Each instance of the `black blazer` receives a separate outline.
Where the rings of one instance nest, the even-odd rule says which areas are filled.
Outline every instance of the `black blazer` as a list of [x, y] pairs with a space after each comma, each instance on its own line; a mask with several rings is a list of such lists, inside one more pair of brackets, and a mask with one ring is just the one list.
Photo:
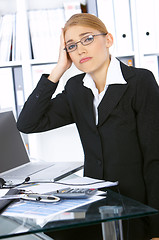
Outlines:
[[[83, 86], [83, 79], [86, 74], [80, 74], [71, 78], [67, 83], [64, 91], [53, 99], [51, 99], [57, 85], [48, 80], [47, 75], [43, 75], [37, 86], [26, 102], [18, 120], [17, 125], [19, 130], [26, 133], [39, 132], [63, 126], [67, 124], [76, 123], [79, 132], [85, 155], [84, 172], [85, 176], [113, 181], [119, 181], [120, 192], [125, 195], [155, 208], [159, 209], [159, 88], [153, 75], [150, 71], [127, 66], [122, 63], [120, 63], [123, 76], [128, 84], [114, 84], [109, 86], [98, 108], [99, 116], [99, 122], [96, 127], [93, 106], [93, 95], [90, 89]], [[159, 218], [156, 214], [152, 219], [152, 232], [154, 236], [159, 237]]]

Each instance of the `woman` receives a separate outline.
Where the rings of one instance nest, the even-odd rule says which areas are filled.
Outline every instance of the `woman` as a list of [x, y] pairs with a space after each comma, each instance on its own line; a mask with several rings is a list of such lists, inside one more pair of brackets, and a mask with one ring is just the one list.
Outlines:
[[[43, 75], [37, 86], [26, 102], [17, 122], [18, 129], [23, 132], [28, 133], [45, 131], [66, 125], [67, 124], [76, 123], [79, 132], [85, 155], [84, 172], [85, 176], [113, 181], [118, 180], [120, 192], [125, 195], [155, 208], [159, 209], [159, 98], [159, 89], [154, 77], [150, 71], [127, 66], [120, 62], [109, 53], [109, 49], [113, 43], [113, 37], [107, 30], [104, 24], [96, 17], [90, 14], [75, 14], [66, 23], [61, 35], [61, 44], [59, 58], [57, 65], [52, 71], [50, 75]], [[129, 227], [128, 239], [137, 240], [159, 239], [159, 216], [155, 215], [146, 221], [143, 219], [134, 221]], [[51, 100], [52, 94], [55, 92], [59, 79], [71, 65], [73, 61], [76, 67], [84, 73], [78, 75], [71, 78], [67, 83], [64, 91], [55, 98]]]

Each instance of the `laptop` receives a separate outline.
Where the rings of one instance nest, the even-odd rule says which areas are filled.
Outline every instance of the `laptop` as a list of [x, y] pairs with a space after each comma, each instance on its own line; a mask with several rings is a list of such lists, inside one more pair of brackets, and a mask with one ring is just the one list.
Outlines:
[[0, 177], [7, 181], [11, 181], [15, 183], [22, 182], [28, 177], [32, 180], [46, 180], [50, 181], [57, 180], [61, 179], [83, 168], [83, 162], [55, 162], [35, 161], [31, 161], [29, 157], [24, 143], [21, 135], [17, 128], [15, 119], [12, 111], [8, 111], [6, 112], [1, 112], [0, 115]]

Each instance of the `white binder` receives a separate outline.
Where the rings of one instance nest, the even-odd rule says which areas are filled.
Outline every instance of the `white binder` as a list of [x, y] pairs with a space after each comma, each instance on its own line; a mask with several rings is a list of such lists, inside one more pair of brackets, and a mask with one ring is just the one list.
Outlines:
[[111, 51], [116, 52], [116, 45], [117, 47], [116, 38], [115, 25], [114, 16], [113, 1], [111, 0], [97, 0], [98, 12], [98, 17], [102, 20], [106, 27], [108, 31], [108, 32], [112, 34], [114, 38], [114, 43], [112, 49], [110, 49]]
[[143, 67], [150, 70], [154, 75], [157, 82], [159, 85], [159, 76], [158, 61], [158, 56], [154, 55], [146, 55], [148, 56], [144, 56], [143, 59]]
[[9, 61], [10, 59], [11, 48], [12, 40], [13, 29], [14, 21], [14, 14], [7, 14], [3, 16], [2, 21], [0, 28], [1, 28], [0, 37], [0, 61], [5, 62], [5, 61]]
[[158, 22], [156, 18], [156, 14], [158, 15], [156, 12], [156, 5], [158, 0], [139, 0], [141, 1], [136, 0], [137, 21], [138, 23], [138, 33], [140, 49], [143, 54], [147, 54], [155, 52], [157, 52], [158, 44], [158, 38], [157, 34], [158, 28]]
[[30, 33], [34, 59], [40, 60], [45, 60], [50, 61], [57, 62], [59, 53], [61, 28], [64, 26], [65, 19], [64, 21], [64, 11], [61, 7], [56, 9], [42, 10], [32, 10], [28, 12], [28, 16], [29, 22]]
[[16, 108], [15, 99], [14, 88], [13, 81], [12, 70], [9, 66], [8, 68], [0, 68], [0, 111], [9, 110], [13, 110], [13, 111], [16, 116]]
[[113, 0], [114, 4], [114, 8], [115, 24], [116, 29], [117, 47], [117, 54], [118, 56], [125, 55], [129, 55], [133, 54], [133, 46], [131, 22], [130, 15], [131, 17], [130, 11], [129, 0]]

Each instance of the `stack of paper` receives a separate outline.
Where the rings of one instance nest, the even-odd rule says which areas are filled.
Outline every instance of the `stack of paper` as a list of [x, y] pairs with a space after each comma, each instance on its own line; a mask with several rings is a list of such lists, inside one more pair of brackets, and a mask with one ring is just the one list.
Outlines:
[[45, 60], [46, 59], [50, 59], [55, 62], [57, 62], [58, 58], [58, 57], [60, 38], [61, 29], [64, 25], [65, 20], [64, 17], [64, 9], [60, 8], [58, 9], [49, 10], [45, 10], [29, 11], [28, 14], [29, 21], [30, 37], [32, 46], [33, 54], [33, 58], [38, 60], [41, 59]]
[[11, 55], [12, 51], [13, 37], [13, 31], [15, 27], [15, 15], [13, 14], [7, 14], [3, 16], [2, 19], [0, 26], [0, 61], [9, 61], [12, 56]]
[[[11, 206], [2, 214], [5, 216], [10, 216], [14, 217], [30, 219], [32, 222], [32, 224], [37, 224], [41, 226], [45, 225], [49, 221], [55, 221], [63, 219], [69, 219], [75, 217], [75, 214], [62, 214], [67, 211], [67, 212], [71, 210], [105, 198], [105, 196], [98, 196], [100, 192], [97, 191], [97, 194], [89, 198], [79, 199], [63, 199], [58, 202], [54, 203], [47, 203], [32, 201], [26, 201], [22, 200]], [[69, 187], [76, 188], [80, 187], [85, 188], [101, 188], [105, 187], [114, 186], [118, 184], [117, 182], [109, 182], [101, 180], [84, 177], [77, 177], [75, 178], [61, 181], [57, 183], [46, 183], [34, 184], [30, 186], [23, 188], [27, 191], [31, 190], [33, 192], [44, 193], [48, 192], [52, 192], [58, 189]], [[86, 214], [82, 213], [83, 214], [78, 214], [78, 218], [84, 218]]]

